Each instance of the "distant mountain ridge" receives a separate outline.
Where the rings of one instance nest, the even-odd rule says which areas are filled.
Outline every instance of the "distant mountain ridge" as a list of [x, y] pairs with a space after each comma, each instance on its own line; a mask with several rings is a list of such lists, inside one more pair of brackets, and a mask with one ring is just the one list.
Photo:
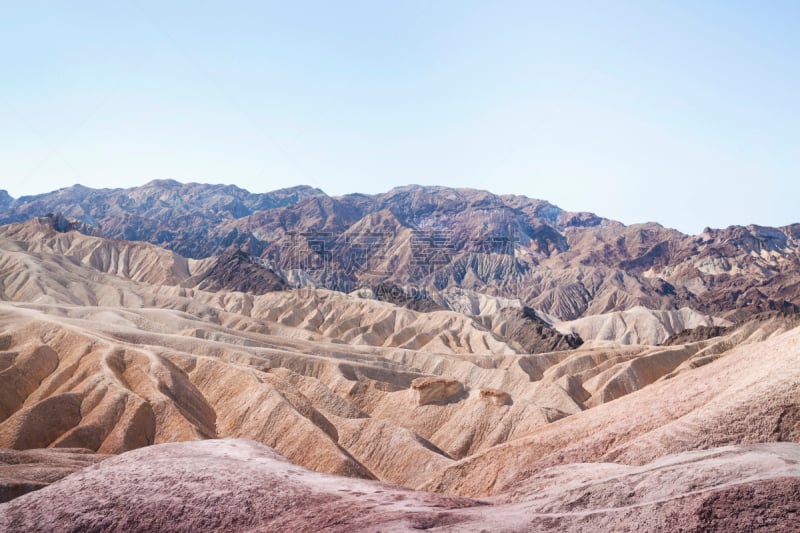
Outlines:
[[800, 312], [800, 223], [784, 227], [734, 226], [690, 236], [654, 223], [627, 226], [591, 213], [570, 213], [545, 201], [477, 190], [411, 185], [374, 195], [355, 194], [333, 197], [305, 185], [257, 195], [231, 185], [182, 184], [171, 180], [159, 180], [130, 189], [93, 189], [77, 185], [49, 193], [15, 199], [0, 193], [0, 225], [53, 213], [75, 221], [108, 238], [150, 242], [193, 259], [220, 256], [215, 278], [208, 281], [210, 287], [261, 292], [287, 286], [317, 286], [348, 292], [363, 287], [393, 286], [405, 291], [416, 290], [435, 306], [447, 306], [438, 293], [448, 287], [519, 299], [524, 305], [565, 320], [641, 307], [657, 310], [677, 310], [685, 307], [737, 321], [764, 311]]
[[4, 205], [0, 193], [0, 224], [19, 222], [49, 213], [57, 213], [96, 228], [106, 237], [150, 242], [178, 252], [187, 257], [205, 257], [218, 248], [213, 241], [215, 227], [225, 221], [243, 217], [258, 211], [278, 208], [324, 192], [304, 185], [261, 194], [254, 194], [232, 185], [209, 185], [193, 183], [183, 184], [173, 180], [154, 180], [142, 186], [125, 189], [94, 189], [78, 185], [43, 194], [12, 199]]

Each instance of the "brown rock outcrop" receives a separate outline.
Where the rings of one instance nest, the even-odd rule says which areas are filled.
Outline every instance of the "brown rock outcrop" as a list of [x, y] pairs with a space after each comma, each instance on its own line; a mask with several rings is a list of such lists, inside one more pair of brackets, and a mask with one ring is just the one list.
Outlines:
[[496, 389], [486, 388], [481, 388], [479, 391], [480, 398], [490, 404], [500, 406], [512, 404], [511, 396], [506, 392], [500, 391]]
[[456, 400], [464, 393], [464, 387], [462, 383], [456, 380], [437, 377], [421, 377], [413, 380], [410, 387], [412, 397], [417, 405], [443, 404]]

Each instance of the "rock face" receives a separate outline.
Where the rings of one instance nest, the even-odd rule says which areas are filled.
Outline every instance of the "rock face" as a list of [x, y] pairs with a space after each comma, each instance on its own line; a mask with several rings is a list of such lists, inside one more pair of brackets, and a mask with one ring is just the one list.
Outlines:
[[502, 309], [496, 313], [478, 317], [482, 324], [505, 339], [521, 353], [528, 353], [532, 354], [574, 349], [584, 344], [580, 334], [568, 325], [562, 326], [563, 331], [559, 331], [539, 317], [534, 310], [525, 306], [518, 308], [511, 307]]
[[720, 326], [706, 326], [702, 325], [672, 334], [660, 344], [667, 345], [675, 345], [703, 341], [723, 335], [730, 330], [728, 327]]
[[450, 379], [426, 377], [421, 377], [413, 380], [410, 389], [416, 405], [444, 404], [458, 398], [464, 391], [463, 384], [456, 380]]
[[368, 290], [371, 297], [413, 310], [425, 312], [448, 309], [446, 305], [437, 303], [427, 291], [405, 290], [402, 286], [385, 283], [380, 283]]
[[250, 255], [240, 250], [231, 250], [215, 258], [213, 266], [208, 270], [204, 272], [197, 286], [202, 290], [213, 291], [225, 289], [259, 295], [291, 288], [289, 283], [271, 268], [258, 258]]

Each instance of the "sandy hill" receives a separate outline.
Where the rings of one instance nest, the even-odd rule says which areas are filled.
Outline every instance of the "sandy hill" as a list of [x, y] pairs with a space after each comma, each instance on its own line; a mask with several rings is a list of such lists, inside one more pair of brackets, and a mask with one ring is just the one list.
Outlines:
[[642, 344], [657, 345], [664, 342], [673, 335], [688, 330], [692, 330], [702, 327], [727, 327], [732, 325], [731, 321], [708, 315], [704, 315], [688, 308], [678, 310], [658, 311], [638, 306], [628, 310], [589, 316], [571, 321], [558, 322], [557, 329], [565, 333], [576, 332], [584, 339], [596, 341], [609, 341], [622, 344]]
[[757, 530], [797, 531], [798, 496], [800, 492], [800, 446], [788, 444], [740, 446], [668, 456], [638, 468], [614, 464], [573, 464], [546, 470], [528, 484], [529, 498], [511, 503], [490, 499], [476, 500], [415, 491], [376, 482], [337, 478], [296, 467], [268, 448], [253, 441], [229, 439], [153, 446], [127, 453], [71, 475], [46, 488], [0, 506], [0, 527], [7, 532], [68, 530], [79, 531], [265, 531], [394, 532], [422, 530], [459, 532], [672, 530], [746, 532]]

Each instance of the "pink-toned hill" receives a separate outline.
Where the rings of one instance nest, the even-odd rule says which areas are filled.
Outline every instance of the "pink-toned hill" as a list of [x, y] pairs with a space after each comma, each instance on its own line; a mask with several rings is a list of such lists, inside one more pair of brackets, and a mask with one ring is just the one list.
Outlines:
[[41, 490], [0, 505], [0, 529], [9, 532], [54, 531], [269, 531], [388, 532], [425, 530], [458, 532], [591, 531], [797, 531], [800, 512], [800, 445], [782, 444], [733, 447], [666, 457], [640, 468], [613, 464], [572, 464], [546, 470], [528, 482], [526, 496], [511, 504], [497, 499], [477, 500], [413, 491], [382, 483], [325, 475], [295, 466], [265, 446], [249, 440], [210, 440], [197, 442], [158, 445], [126, 453], [80, 471]]

